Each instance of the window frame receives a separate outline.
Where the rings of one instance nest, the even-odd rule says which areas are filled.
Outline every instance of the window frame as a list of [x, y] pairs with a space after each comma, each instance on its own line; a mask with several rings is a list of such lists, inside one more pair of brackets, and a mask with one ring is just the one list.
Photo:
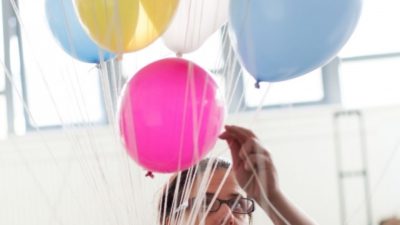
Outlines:
[[[226, 63], [217, 71], [212, 72], [217, 76], [223, 76], [225, 84], [225, 96], [232, 96], [232, 100], [227, 107], [228, 113], [248, 111], [278, 109], [290, 107], [303, 107], [321, 105], [340, 105], [342, 101], [340, 82], [340, 65], [347, 62], [377, 60], [387, 58], [400, 57], [400, 52], [396, 52], [380, 54], [365, 55], [346, 57], [335, 57], [328, 63], [321, 68], [323, 98], [317, 101], [301, 102], [296, 102], [289, 104], [281, 104], [267, 105], [259, 107], [253, 107], [247, 106], [242, 94], [245, 89], [242, 68], [227, 37], [228, 33], [228, 29], [225, 25], [221, 30], [222, 55]], [[22, 40], [19, 23], [9, 23], [17, 20], [13, 7], [9, 1], [2, 1], [3, 27], [4, 63], [7, 69], [11, 67], [10, 50], [10, 42], [11, 38], [16, 36], [18, 39], [19, 50], [18, 51], [20, 63], [20, 79], [22, 91], [21, 94], [24, 102], [27, 103], [27, 85], [24, 64]], [[9, 135], [15, 133], [14, 118], [14, 104], [16, 96], [13, 93], [13, 85], [8, 76], [5, 76], [5, 89], [0, 91], [0, 95], [5, 96], [7, 108], [7, 127]], [[43, 126], [35, 127], [30, 121], [28, 112], [24, 109], [25, 125], [27, 132], [39, 130], [56, 129], [61, 129], [63, 124], [52, 126]], [[104, 90], [101, 84], [99, 84], [101, 90], [100, 99], [103, 104], [102, 111], [102, 115], [107, 115], [104, 103]], [[90, 124], [99, 125], [103, 125], [111, 123], [106, 116], [101, 121]], [[233, 91], [228, 83], [232, 79], [239, 80]], [[108, 69], [115, 68], [111, 63], [118, 63], [117, 61], [113, 61], [106, 65]], [[117, 102], [113, 101], [118, 98], [112, 95], [112, 106], [116, 107]], [[107, 76], [109, 82], [113, 82], [110, 72]]]

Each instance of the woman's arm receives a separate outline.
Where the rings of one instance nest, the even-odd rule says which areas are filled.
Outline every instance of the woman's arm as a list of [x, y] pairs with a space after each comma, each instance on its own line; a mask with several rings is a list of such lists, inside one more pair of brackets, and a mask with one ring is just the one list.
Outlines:
[[315, 222], [300, 209], [293, 204], [284, 193], [280, 191], [269, 197], [267, 201], [263, 200], [256, 200], [257, 202], [269, 216], [274, 223], [274, 224], [281, 225], [293, 224], [293, 225], [297, 224], [302, 225], [313, 225], [317, 223]]
[[256, 136], [251, 130], [236, 126], [225, 126], [225, 130], [220, 136], [221, 139], [226, 140], [230, 148], [232, 157], [234, 174], [240, 186], [245, 190], [247, 194], [257, 202], [269, 216], [275, 225], [285, 225], [289, 224], [296, 225], [314, 225], [316, 223], [292, 203], [288, 198], [281, 190], [278, 184], [278, 178], [276, 170], [270, 154], [263, 146], [259, 144]]

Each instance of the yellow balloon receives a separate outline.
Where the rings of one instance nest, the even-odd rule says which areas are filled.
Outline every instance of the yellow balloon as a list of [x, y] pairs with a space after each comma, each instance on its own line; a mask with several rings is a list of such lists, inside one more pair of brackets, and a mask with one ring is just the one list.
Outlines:
[[129, 52], [141, 49], [147, 46], [157, 39], [166, 29], [172, 19], [179, 0], [74, 0], [80, 20], [86, 29], [90, 37], [100, 46], [112, 52], [117, 53]]
[[172, 19], [176, 10], [179, 0], [140, 0], [139, 16], [138, 21], [135, 37], [131, 42], [132, 47], [137, 46], [146, 46], [162, 35], [168, 26]]

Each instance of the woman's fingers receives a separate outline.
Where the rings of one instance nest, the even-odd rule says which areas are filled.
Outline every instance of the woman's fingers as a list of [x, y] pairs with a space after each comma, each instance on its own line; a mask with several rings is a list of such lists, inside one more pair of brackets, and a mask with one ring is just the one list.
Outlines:
[[246, 140], [248, 137], [241, 134], [235, 129], [230, 126], [227, 125], [226, 124], [224, 133], [219, 136], [222, 139], [230, 138], [235, 139], [240, 143], [243, 144]]
[[225, 131], [219, 135], [219, 138], [225, 140], [229, 138], [233, 138], [232, 134], [231, 136], [227, 131]]
[[225, 127], [226, 131], [230, 132], [231, 133], [237, 137], [239, 139], [244, 142], [245, 141], [249, 138], [256, 138], [256, 135], [250, 130], [242, 127], [231, 125], [226, 125]]
[[260, 154], [255, 153], [257, 154], [252, 154], [247, 156], [246, 160], [244, 160], [244, 167], [246, 171], [253, 171], [253, 170], [257, 172], [261, 170], [265, 170], [266, 169], [270, 166], [271, 162], [271, 158], [263, 154], [258, 153]]
[[231, 152], [232, 159], [234, 167], [236, 167], [240, 165], [241, 164], [241, 160], [239, 155], [240, 151], [240, 147], [241, 147], [239, 143], [234, 139], [228, 139], [226, 140], [229, 146], [229, 148]]
[[252, 139], [248, 139], [241, 147], [240, 150], [239, 155], [242, 159], [246, 159], [246, 156], [256, 153], [257, 154], [262, 154], [268, 156], [269, 156], [269, 154], [267, 150], [262, 146], [258, 143], [257, 139], [253, 138], [250, 138]]
[[254, 131], [249, 130], [249, 129], [238, 126], [232, 125], [227, 125], [226, 128], [233, 130], [241, 134], [242, 135], [251, 137], [255, 137], [256, 135], [252, 132]]
[[231, 151], [232, 158], [234, 166], [237, 167], [239, 166], [242, 167], [246, 165], [246, 161], [249, 157], [252, 158], [254, 154], [269, 158], [269, 153], [264, 147], [259, 144], [256, 136], [252, 131], [242, 127], [225, 125], [225, 131], [218, 137], [227, 141], [228, 144]]

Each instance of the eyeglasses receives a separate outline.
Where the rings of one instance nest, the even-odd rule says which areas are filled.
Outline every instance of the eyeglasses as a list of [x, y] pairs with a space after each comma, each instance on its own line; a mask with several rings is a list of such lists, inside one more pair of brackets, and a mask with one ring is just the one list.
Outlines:
[[[209, 209], [209, 212], [214, 212], [218, 211], [222, 204], [227, 204], [233, 213], [242, 214], [247, 214], [252, 213], [255, 209], [255, 207], [254, 200], [251, 199], [238, 196], [231, 199], [225, 200], [220, 199], [216, 198], [214, 201], [214, 197], [211, 195], [207, 195], [201, 203], [201, 205], [205, 210]], [[193, 207], [194, 202], [196, 198], [191, 198], [187, 203], [186, 207]]]

